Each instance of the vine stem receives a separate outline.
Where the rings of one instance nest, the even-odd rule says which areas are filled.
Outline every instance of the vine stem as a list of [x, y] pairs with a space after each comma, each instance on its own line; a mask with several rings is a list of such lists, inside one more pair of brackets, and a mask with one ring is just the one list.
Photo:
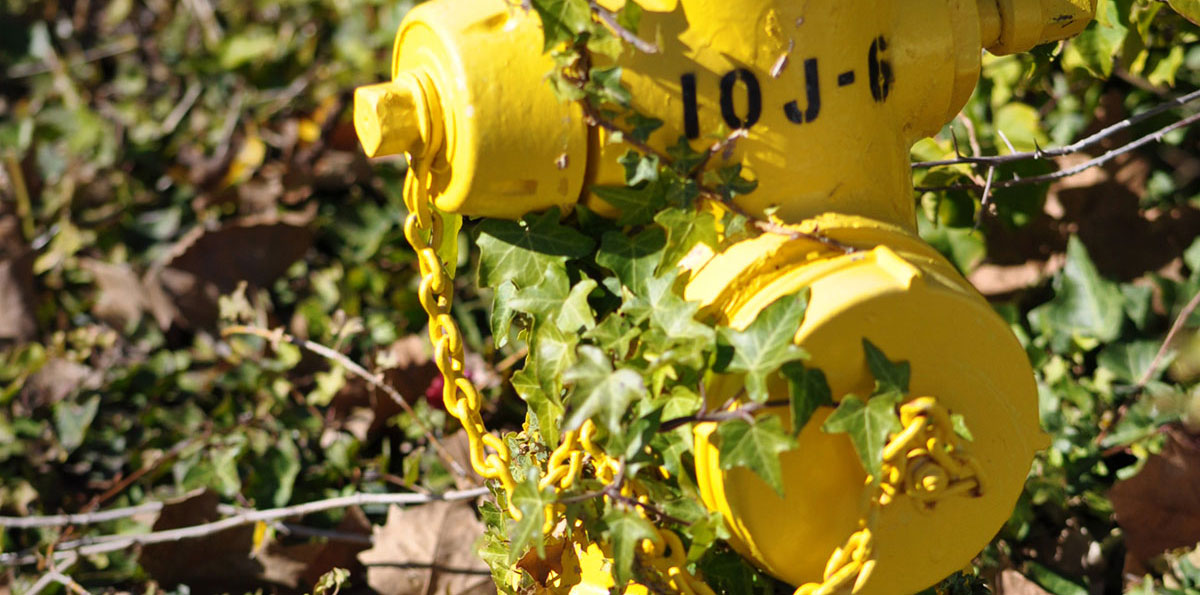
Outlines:
[[[310, 502], [287, 507], [259, 510], [241, 510], [235, 514], [217, 521], [186, 527], [133, 535], [110, 535], [66, 541], [59, 544], [52, 556], [55, 561], [77, 555], [84, 556], [115, 551], [134, 546], [178, 541], [208, 536], [229, 529], [261, 522], [268, 522], [295, 516], [302, 516], [326, 510], [368, 505], [409, 505], [426, 503], [434, 501], [457, 501], [473, 499], [490, 494], [488, 488], [481, 487], [464, 490], [451, 491], [438, 495], [416, 494], [392, 494], [360, 493]], [[44, 558], [36, 553], [0, 553], [0, 565], [13, 566], [35, 564]], [[0, 517], [4, 521], [34, 519], [34, 523], [41, 522], [41, 518], [47, 518], [58, 521], [66, 514], [54, 517], [28, 517], [22, 518]], [[136, 506], [129, 509], [116, 509], [124, 515]], [[162, 503], [142, 506], [156, 506], [161, 510]], [[111, 516], [116, 511], [108, 511]]]
[[[973, 156], [958, 155], [954, 159], [914, 162], [912, 168], [924, 168], [960, 164], [996, 165], [1025, 160], [1055, 157], [1079, 152], [1139, 123], [1169, 110], [1200, 100], [1200, 89], [1163, 103], [1143, 112], [1113, 124], [1074, 143], [1060, 147], [1047, 149], [1039, 149], [1029, 152], [1014, 152], [1007, 155], [987, 156], [979, 155], [977, 141], [972, 143]], [[973, 138], [973, 126], [969, 126], [968, 131]]]
[[[1196, 113], [1159, 129], [1136, 140], [1109, 151], [1099, 156], [1072, 167], [1047, 174], [1025, 178], [1013, 178], [994, 183], [991, 188], [1003, 188], [1048, 182], [1072, 176], [1086, 170], [1103, 164], [1119, 156], [1149, 143], [1159, 141], [1168, 133], [1174, 130], [1186, 127], [1200, 120], [1200, 113]], [[918, 186], [913, 189], [921, 192], [947, 190], [969, 190], [978, 189], [978, 184], [954, 184], [932, 187]], [[979, 163], [995, 165], [994, 157], [962, 157], [948, 162], [922, 162], [926, 165], [932, 163], [942, 165], [952, 163]], [[1040, 150], [1034, 153], [1014, 154], [997, 157], [1011, 157], [1015, 155], [1024, 155], [1023, 159], [1038, 158], [1049, 153]]]
[[1160, 364], [1175, 336], [1184, 325], [1192, 313], [1200, 304], [1200, 291], [1193, 296], [1176, 317], [1163, 342], [1147, 369], [1139, 379], [1136, 386], [1139, 389], [1143, 388], [1153, 376]]
[[465, 481], [469, 476], [465, 470], [449, 453], [433, 433], [429, 425], [415, 411], [400, 392], [380, 379], [379, 375], [372, 373], [362, 366], [334, 349], [309, 340], [297, 338], [283, 332], [282, 327], [272, 330], [246, 325], [231, 325], [222, 330], [222, 337], [238, 334], [252, 335], [266, 339], [276, 346], [281, 340], [300, 347], [340, 364], [353, 374], [386, 394], [420, 425], [425, 436], [439, 456], [456, 475], [456, 483], [461, 487], [465, 487]]

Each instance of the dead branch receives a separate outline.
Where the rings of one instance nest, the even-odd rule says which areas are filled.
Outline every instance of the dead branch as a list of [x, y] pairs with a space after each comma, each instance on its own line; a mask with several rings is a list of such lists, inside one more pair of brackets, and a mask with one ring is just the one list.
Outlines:
[[[177, 541], [208, 536], [230, 529], [260, 522], [269, 522], [290, 517], [298, 517], [326, 510], [371, 505], [407, 505], [427, 503], [437, 500], [448, 501], [468, 500], [488, 495], [490, 490], [481, 487], [464, 490], [450, 491], [439, 495], [362, 493], [316, 501], [280, 508], [260, 510], [242, 510], [233, 515], [220, 520], [193, 526], [133, 535], [111, 535], [95, 537], [87, 537], [60, 543], [52, 555], [54, 560], [64, 559], [78, 555], [85, 556], [119, 550], [134, 546]], [[18, 566], [38, 563], [41, 558], [37, 553], [16, 552], [0, 554], [0, 566]]]

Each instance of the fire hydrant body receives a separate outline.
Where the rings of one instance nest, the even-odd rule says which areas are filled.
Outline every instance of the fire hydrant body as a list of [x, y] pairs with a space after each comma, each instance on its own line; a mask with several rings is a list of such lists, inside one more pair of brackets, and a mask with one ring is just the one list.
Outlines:
[[[835, 397], [870, 394], [872, 383], [860, 342], [866, 337], [890, 356], [912, 365], [911, 396], [930, 395], [965, 420], [973, 432], [971, 469], [939, 459], [920, 481], [881, 512], [874, 530], [873, 572], [857, 592], [898, 593], [920, 590], [968, 563], [1006, 521], [1041, 442], [1032, 370], [1020, 345], [988, 304], [944, 258], [917, 237], [908, 154], [912, 142], [937, 132], [966, 102], [979, 75], [981, 49], [1007, 54], [1075, 34], [1090, 20], [1095, 0], [948, 0], [783, 2], [778, 0], [641, 0], [645, 10], [637, 35], [657, 43], [658, 53], [626, 51], [618, 62], [635, 111], [663, 121], [646, 143], [659, 151], [685, 138], [701, 151], [737, 129], [745, 133], [713, 162], [738, 161], [758, 189], [736, 199], [740, 209], [804, 232], [800, 237], [768, 233], [732, 246], [693, 268], [683, 296], [720, 323], [743, 329], [775, 299], [809, 289], [811, 301], [794, 341], [812, 355], [807, 365], [823, 370]], [[354, 122], [369, 155], [404, 153], [426, 160], [430, 197], [440, 210], [468, 215], [511, 218], [556, 206], [567, 208], [581, 200], [602, 214], [617, 211], [586, 190], [593, 184], [624, 184], [624, 168], [617, 159], [630, 148], [601, 127], [589, 127], [580, 105], [559, 100], [543, 79], [555, 66], [542, 51], [540, 23], [533, 13], [501, 0], [437, 0], [415, 7], [397, 33], [391, 82], [358, 89]], [[705, 505], [726, 517], [734, 547], [770, 574], [797, 585], [821, 580], [831, 553], [860, 525], [866, 475], [846, 437], [820, 431], [832, 409], [821, 408], [799, 434], [799, 448], [782, 455], [785, 489], [782, 498], [747, 469], [722, 470], [711, 423], [696, 427], [696, 472]], [[738, 378], [717, 378], [708, 397], [717, 405], [738, 393]], [[969, 475], [971, 486], [946, 497], [937, 491]], [[853, 251], [837, 251], [806, 237], [819, 235]], [[788, 394], [781, 378], [771, 393]], [[617, 9], [619, 0], [599, 3]]]

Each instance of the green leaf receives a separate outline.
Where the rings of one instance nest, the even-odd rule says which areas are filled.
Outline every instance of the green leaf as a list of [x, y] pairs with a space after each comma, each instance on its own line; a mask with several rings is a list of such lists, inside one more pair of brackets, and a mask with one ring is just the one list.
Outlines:
[[632, 569], [636, 552], [643, 540], [658, 542], [660, 538], [653, 524], [633, 511], [613, 507], [603, 516], [606, 529], [604, 533], [612, 547], [613, 561], [613, 577], [616, 585], [623, 585], [633, 578]]
[[993, 143], [996, 147], [1001, 148], [1001, 154], [1009, 153], [1008, 145], [1000, 136], [1000, 132], [1004, 135], [1017, 151], [1033, 151], [1039, 146], [1043, 147], [1049, 145], [1049, 140], [1041, 129], [1041, 117], [1035, 107], [1026, 104], [1014, 102], [1003, 105], [997, 110], [994, 118], [993, 125], [997, 133]]
[[845, 395], [836, 409], [826, 420], [821, 428], [827, 433], [847, 433], [866, 471], [877, 480], [880, 476], [882, 461], [882, 451], [887, 442], [889, 435], [901, 431], [902, 426], [895, 410], [899, 395], [894, 392], [870, 398], [866, 403], [854, 395]]
[[59, 443], [68, 454], [83, 444], [84, 438], [98, 411], [100, 395], [94, 395], [77, 404], [73, 399], [62, 400], [54, 404], [53, 409], [54, 422]]
[[530, 468], [526, 480], [517, 484], [511, 495], [512, 502], [522, 514], [521, 520], [511, 523], [509, 532], [510, 546], [508, 564], [512, 565], [523, 556], [530, 547], [535, 547], [540, 558], [546, 557], [542, 530], [545, 519], [545, 507], [554, 502], [553, 488], [548, 487], [544, 490], [538, 490], [538, 474], [536, 469]]
[[584, 337], [592, 341], [599, 347], [612, 355], [616, 359], [624, 359], [628, 352], [631, 342], [640, 332], [625, 316], [619, 313], [612, 313], [604, 319], [591, 330], [585, 333]]
[[676, 208], [669, 208], [660, 212], [654, 217], [654, 221], [663, 227], [667, 233], [666, 245], [659, 270], [674, 267], [699, 243], [704, 243], [715, 250], [719, 245], [715, 217], [709, 212], [700, 212]]
[[765, 481], [778, 495], [783, 496], [782, 470], [778, 454], [796, 447], [796, 441], [783, 430], [781, 419], [774, 415], [764, 415], [755, 419], [753, 424], [739, 418], [719, 423], [717, 429], [721, 468], [726, 470], [738, 467], [747, 467]]
[[603, 427], [614, 433], [623, 432], [621, 421], [634, 399], [645, 394], [645, 387], [639, 373], [629, 369], [613, 369], [611, 362], [601, 349], [590, 345], [583, 345], [578, 348], [579, 361], [565, 372], [562, 380], [573, 387], [571, 398], [574, 406], [565, 426], [568, 430], [579, 428], [585, 420], [598, 417]]
[[629, 106], [632, 98], [629, 90], [621, 84], [621, 68], [617, 66], [605, 68], [591, 68], [589, 82], [602, 100], [610, 101], [622, 106]]
[[1138, 330], [1145, 330], [1150, 321], [1153, 312], [1152, 307], [1153, 289], [1148, 286], [1121, 284], [1120, 289], [1124, 299], [1123, 309], [1126, 315], [1134, 324]]
[[824, 372], [818, 369], [810, 369], [798, 362], [788, 362], [781, 367], [781, 372], [789, 383], [789, 408], [791, 416], [791, 433], [793, 437], [797, 436], [807, 423], [815, 411], [822, 406], [835, 406]]
[[1071, 236], [1068, 242], [1065, 266], [1055, 278], [1053, 284], [1055, 295], [1051, 301], [1032, 310], [1028, 316], [1031, 325], [1050, 338], [1052, 348], [1061, 354], [1069, 349], [1073, 339], [1081, 337], [1110, 343], [1119, 335], [1123, 314], [1123, 297], [1117, 285], [1101, 277], [1090, 259], [1083, 243], [1075, 236]]
[[633, 238], [616, 231], [607, 232], [602, 236], [600, 248], [596, 256], [596, 263], [616, 274], [622, 285], [636, 294], [640, 294], [646, 291], [646, 282], [653, 277], [654, 272], [661, 259], [666, 240], [664, 231], [658, 227], [649, 227]]
[[505, 281], [496, 288], [493, 294], [492, 306], [489, 319], [493, 337], [497, 349], [501, 348], [508, 344], [509, 334], [512, 318], [514, 312], [511, 303], [517, 292], [516, 286], [510, 281]]
[[462, 227], [463, 218], [461, 214], [443, 212], [439, 211], [443, 226], [440, 244], [435, 247], [437, 255], [444, 266], [447, 274], [452, 280], [455, 276], [459, 258], [459, 233]]
[[634, 188], [627, 186], [592, 186], [590, 189], [593, 194], [619, 210], [621, 214], [616, 224], [620, 226], [645, 224], [652, 220], [655, 214], [666, 205], [665, 193], [661, 184], [655, 183], [648, 183], [640, 188]]
[[595, 327], [595, 319], [591, 308], [587, 300], [588, 296], [598, 285], [594, 279], [584, 278], [574, 285], [562, 304], [555, 321], [558, 327], [565, 332], [570, 333], [578, 332], [581, 328], [589, 330]]
[[1056, 595], [1088, 595], [1089, 590], [1082, 586], [1058, 574], [1047, 567], [1029, 560], [1026, 565], [1028, 577], [1038, 584]]
[[[632, 127], [628, 135], [635, 140], [642, 142], [647, 142], [651, 134], [663, 125], [663, 121], [657, 118], [649, 117], [643, 115], [637, 112], [632, 112], [625, 117], [626, 122]], [[630, 3], [626, 3], [625, 8], [637, 7], [636, 1]], [[657, 156], [653, 156], [654, 164], [658, 166], [658, 160]]]
[[630, 149], [618, 160], [625, 169], [625, 182], [627, 186], [635, 186], [644, 182], [656, 182], [659, 177], [659, 159], [657, 155], [643, 155]]
[[884, 353], [867, 339], [863, 337], [862, 342], [868, 367], [876, 381], [874, 394], [881, 394], [889, 392], [895, 392], [903, 395], [907, 393], [910, 377], [910, 364], [906, 361], [890, 361]]
[[672, 168], [678, 173], [685, 176], [691, 174], [692, 170], [706, 159], [706, 154], [694, 150], [685, 135], [681, 135], [677, 140], [676, 144], [667, 148], [668, 155], [672, 157]]
[[591, 10], [586, 0], [531, 0], [531, 4], [540, 17], [544, 38], [543, 53], [550, 50], [561, 43], [569, 43], [573, 41], [576, 34], [582, 33], [588, 29], [592, 22]]
[[477, 243], [480, 249], [479, 285], [495, 287], [506, 281], [512, 281], [518, 288], [529, 287], [539, 282], [549, 264], [564, 264], [568, 259], [581, 257], [590, 254], [594, 245], [591, 239], [575, 230], [559, 224], [559, 212], [556, 207], [544, 213], [528, 215], [519, 222], [491, 219], [484, 220], [477, 228]]
[[646, 280], [646, 290], [644, 299], [632, 298], [622, 305], [622, 311], [628, 311], [632, 314], [648, 314], [651, 329], [660, 330], [666, 338], [673, 342], [686, 341], [695, 341], [707, 345], [711, 344], [715, 337], [713, 328], [694, 319], [699, 309], [699, 303], [685, 301], [674, 290], [674, 285], [678, 275], [678, 270], [670, 270], [665, 275]]
[[[1127, 343], [1114, 343], [1105, 347], [1097, 357], [1097, 365], [1110, 371], [1119, 379], [1130, 384], [1137, 383], [1150, 367], [1151, 363], [1159, 350], [1159, 343], [1155, 341], [1136, 341]], [[1154, 380], [1168, 365], [1170, 361], [1160, 361], [1158, 371], [1149, 379]]]
[[[1098, 18], [1092, 22], [1078, 35], [1066, 44], [1063, 54], [1063, 68], [1067, 70], [1078, 68], [1086, 69], [1093, 77], [1105, 79], [1111, 76], [1114, 63], [1113, 57], [1120, 51], [1129, 30], [1116, 18]], [[1098, 17], [1117, 12], [1116, 3], [1111, 0], [1101, 0], [1097, 6]]]
[[548, 320], [557, 316], [568, 296], [569, 290], [569, 281], [564, 267], [558, 263], [551, 263], [543, 271], [538, 282], [531, 286], [519, 289], [511, 299], [510, 306], [513, 310], [524, 312], [529, 314], [534, 318], [535, 324], [541, 324]]
[[787, 362], [807, 358], [806, 352], [793, 343], [794, 336], [802, 321], [807, 304], [807, 289], [800, 294], [782, 297], [762, 311], [755, 320], [742, 332], [725, 326], [719, 329], [720, 336], [734, 350], [729, 360], [716, 368], [717, 372], [744, 373], [747, 395], [753, 401], [764, 402], [768, 399], [767, 378]]

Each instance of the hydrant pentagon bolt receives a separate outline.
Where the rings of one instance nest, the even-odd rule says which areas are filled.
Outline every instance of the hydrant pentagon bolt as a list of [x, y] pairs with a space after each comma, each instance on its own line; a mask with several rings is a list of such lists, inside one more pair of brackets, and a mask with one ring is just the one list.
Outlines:
[[[938, 402], [937, 416], [959, 413], [974, 433], [974, 441], [942, 451], [933, 437], [905, 472], [895, 466], [889, 486], [903, 485], [873, 523], [868, 577], [855, 593], [914, 592], [965, 565], [990, 539], [1012, 510], [1036, 450], [1044, 446], [1032, 369], [1019, 343], [1000, 317], [948, 261], [917, 236], [908, 152], [913, 141], [937, 132], [966, 102], [978, 80], [981, 49], [1008, 54], [1079, 33], [1094, 13], [1095, 0], [853, 0], [795, 3], [778, 0], [636, 0], [645, 10], [637, 35], [660, 44], [657, 54], [627, 51], [616, 60], [636, 111], [664, 121], [646, 143], [662, 152], [683, 136], [702, 152], [732, 129], [745, 129], [728, 154], [715, 155], [709, 167], [737, 161], [759, 187], [736, 201], [749, 213], [771, 212], [786, 225], [856, 248], [848, 255], [821, 243], [770, 233], [735, 244], [691, 268], [684, 298], [701, 304], [702, 313], [734, 328], [744, 328], [772, 301], [808, 288], [812, 297], [794, 341], [813, 355], [807, 364], [824, 372], [835, 397], [869, 394], [873, 383], [859, 343], [864, 338], [912, 366], [909, 403]], [[624, 169], [618, 160], [629, 148], [600, 127], [587, 127], [579, 104], [559, 101], [544, 78], [556, 66], [543, 52], [540, 25], [533, 12], [502, 0], [434, 0], [413, 8], [397, 32], [391, 81], [356, 91], [355, 125], [368, 155], [404, 153], [428, 166], [430, 195], [437, 208], [466, 215], [510, 218], [582, 200], [603, 215], [618, 211], [584, 189], [593, 184], [624, 184]], [[820, 431], [832, 409], [822, 407], [799, 433], [800, 448], [781, 455], [786, 495], [782, 498], [746, 469], [722, 470], [712, 423], [696, 426], [696, 477], [704, 504], [723, 515], [732, 532], [731, 544], [762, 569], [793, 584], [822, 582], [830, 553], [861, 523], [865, 474], [846, 437]], [[588, 573], [558, 575], [553, 592], [605, 592], [612, 583]], [[739, 392], [741, 378], [719, 377], [707, 388], [714, 405]], [[581, 567], [604, 570], [603, 548], [579, 548]], [[782, 378], [769, 387], [776, 398], [787, 393]], [[953, 459], [954, 449], [970, 453], [969, 464]], [[620, 9], [622, 0], [598, 0], [606, 9]]]

